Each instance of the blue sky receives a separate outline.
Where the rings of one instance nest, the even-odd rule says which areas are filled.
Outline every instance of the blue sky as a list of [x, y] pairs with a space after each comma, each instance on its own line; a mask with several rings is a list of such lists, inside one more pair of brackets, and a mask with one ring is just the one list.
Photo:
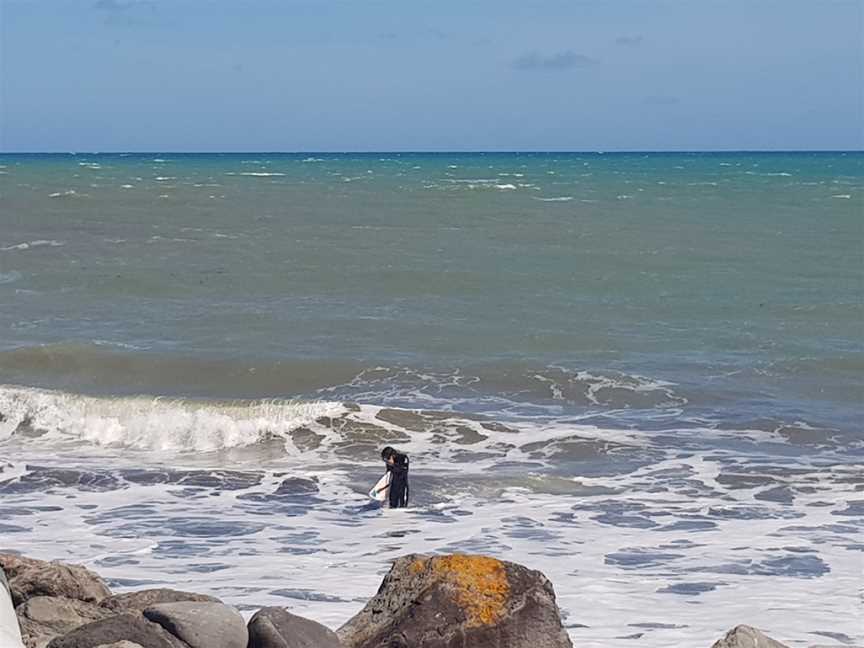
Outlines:
[[862, 0], [615, 0], [518, 2], [327, 0], [0, 0], [0, 151], [86, 151], [599, 150], [858, 149], [864, 147], [862, 120]]

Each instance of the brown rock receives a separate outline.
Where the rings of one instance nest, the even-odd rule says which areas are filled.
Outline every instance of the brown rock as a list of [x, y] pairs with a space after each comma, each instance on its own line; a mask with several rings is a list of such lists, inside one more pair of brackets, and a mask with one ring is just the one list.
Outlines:
[[22, 637], [27, 648], [44, 648], [54, 637], [65, 634], [80, 626], [104, 618], [112, 613], [92, 603], [67, 598], [38, 596], [30, 599], [17, 607], [16, 612], [22, 633]]
[[57, 562], [50, 562], [26, 558], [13, 554], [0, 554], [0, 568], [5, 570], [9, 580], [9, 587], [13, 601], [16, 606], [35, 596], [64, 597], [89, 602], [98, 602], [110, 595], [110, 591], [99, 576], [80, 565], [73, 565]]
[[187, 601], [212, 602], [220, 603], [219, 599], [206, 595], [164, 588], [155, 588], [113, 595], [101, 601], [100, 605], [114, 612], [135, 611], [140, 611], [157, 604]]
[[724, 637], [713, 644], [712, 648], [788, 648], [786, 645], [768, 637], [757, 629], [746, 625], [739, 625], [728, 632]]
[[457, 554], [438, 556], [411, 555], [397, 559], [376, 594], [358, 614], [337, 631], [343, 645], [349, 648], [544, 648], [573, 648], [562, 625], [551, 583], [539, 572], [530, 570], [520, 565], [483, 556]]

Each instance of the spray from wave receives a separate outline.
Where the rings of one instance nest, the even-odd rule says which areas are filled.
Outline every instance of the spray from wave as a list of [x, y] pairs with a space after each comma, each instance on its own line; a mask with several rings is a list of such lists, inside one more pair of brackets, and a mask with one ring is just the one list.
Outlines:
[[254, 445], [270, 438], [287, 438], [290, 433], [324, 416], [336, 416], [344, 412], [344, 406], [337, 402], [252, 401], [227, 403], [168, 399], [149, 397], [93, 397], [54, 391], [12, 386], [0, 386], [0, 441], [9, 440], [14, 434], [25, 434], [53, 441], [80, 441], [97, 445], [159, 451], [192, 452], [210, 451]]

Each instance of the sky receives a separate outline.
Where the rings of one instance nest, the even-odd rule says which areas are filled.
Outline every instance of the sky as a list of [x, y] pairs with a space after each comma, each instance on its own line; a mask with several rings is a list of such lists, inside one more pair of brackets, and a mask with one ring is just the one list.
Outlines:
[[755, 150], [864, 149], [864, 0], [537, 0], [533, 2], [450, 0], [0, 0], [0, 151], [172, 151]]

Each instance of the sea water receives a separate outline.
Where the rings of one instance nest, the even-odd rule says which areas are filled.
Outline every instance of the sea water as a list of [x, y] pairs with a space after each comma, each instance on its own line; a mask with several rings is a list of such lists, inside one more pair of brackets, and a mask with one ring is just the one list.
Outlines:
[[[396, 556], [412, 552], [481, 552], [539, 569], [552, 580], [570, 637], [581, 647], [708, 645], [739, 622], [758, 626], [792, 646], [864, 642], [860, 593], [864, 551], [864, 437], [862, 433], [864, 153], [766, 154], [178, 154], [0, 155], [0, 547], [38, 557], [82, 562], [105, 576], [116, 591], [165, 585], [212, 594], [249, 612], [263, 605], [282, 605], [336, 629], [363, 606]], [[391, 444], [412, 455], [412, 506], [409, 510], [381, 511], [365, 495], [382, 471], [379, 452]]]

